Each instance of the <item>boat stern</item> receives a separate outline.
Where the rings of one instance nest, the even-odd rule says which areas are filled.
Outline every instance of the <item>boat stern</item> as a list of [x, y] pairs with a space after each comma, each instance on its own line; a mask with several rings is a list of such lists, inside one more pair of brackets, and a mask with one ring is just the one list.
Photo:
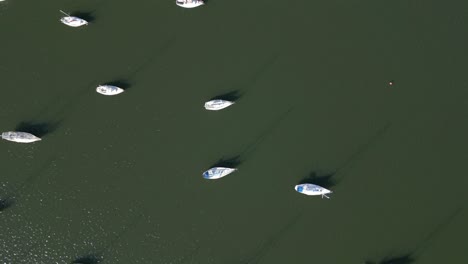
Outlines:
[[211, 179], [211, 175], [210, 175], [209, 171], [205, 171], [202, 175], [203, 175], [203, 178], [207, 179]]

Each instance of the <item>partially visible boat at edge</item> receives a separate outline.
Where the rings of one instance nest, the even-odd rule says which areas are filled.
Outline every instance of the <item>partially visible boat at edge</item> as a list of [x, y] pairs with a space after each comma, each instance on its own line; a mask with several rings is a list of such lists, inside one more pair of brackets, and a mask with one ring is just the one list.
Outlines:
[[194, 8], [199, 6], [204, 5], [204, 1], [202, 0], [176, 0], [176, 4], [179, 6], [186, 8]]
[[124, 92], [124, 89], [121, 88], [116, 86], [110, 85], [99, 85], [96, 89], [97, 92], [104, 95], [116, 95], [121, 93]]
[[213, 167], [203, 173], [203, 177], [206, 179], [218, 179], [226, 176], [237, 170], [238, 169], [233, 168], [217, 167]]
[[329, 198], [326, 194], [332, 193], [333, 192], [329, 190], [318, 185], [307, 183], [303, 184], [300, 184], [295, 186], [295, 190], [300, 193], [307, 195], [313, 195], [311, 196], [321, 195], [323, 199], [323, 197]]
[[204, 105], [205, 109], [210, 110], [216, 111], [219, 110], [226, 108], [234, 104], [234, 102], [225, 100], [217, 99], [216, 100], [212, 100], [205, 103]]
[[35, 136], [35, 135], [25, 132], [19, 132], [12, 131], [8, 132], [3, 132], [1, 136], [3, 140], [4, 139], [10, 141], [21, 143], [30, 143], [41, 140], [41, 138]]
[[60, 21], [64, 24], [71, 27], [79, 27], [84, 25], [88, 25], [88, 22], [85, 20], [81, 18], [74, 16], [72, 16], [68, 14], [61, 10], [59, 11], [65, 15], [67, 16], [61, 18]]

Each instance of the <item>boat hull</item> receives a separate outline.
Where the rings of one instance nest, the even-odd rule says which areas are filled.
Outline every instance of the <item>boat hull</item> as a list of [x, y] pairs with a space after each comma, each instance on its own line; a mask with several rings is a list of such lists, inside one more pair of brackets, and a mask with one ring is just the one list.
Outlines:
[[295, 186], [295, 190], [300, 193], [307, 195], [314, 196], [321, 195], [325, 195], [333, 192], [329, 190], [317, 185], [313, 184], [309, 184], [305, 183], [307, 184], [300, 184]]
[[60, 20], [62, 23], [68, 26], [73, 27], [79, 27], [85, 25], [86, 25], [89, 23], [85, 20], [77, 17], [72, 16], [68, 16], [66, 17], [62, 17]]
[[226, 176], [236, 171], [238, 169], [233, 168], [217, 167], [213, 167], [203, 173], [203, 177], [206, 179], [218, 179]]
[[235, 103], [234, 102], [223, 100], [218, 99], [216, 100], [212, 100], [205, 103], [204, 106], [206, 110], [217, 111], [228, 107]]
[[30, 143], [34, 142], [39, 141], [42, 139], [34, 135], [26, 132], [19, 132], [11, 131], [9, 132], [3, 132], [1, 136], [2, 138], [3, 139], [14, 142], [21, 143]]
[[121, 88], [116, 86], [110, 85], [99, 85], [96, 89], [97, 92], [101, 94], [110, 96], [119, 94], [125, 91]]
[[199, 6], [204, 5], [204, 2], [200, 0], [176, 0], [176, 4], [181, 7], [186, 8], [194, 8]]

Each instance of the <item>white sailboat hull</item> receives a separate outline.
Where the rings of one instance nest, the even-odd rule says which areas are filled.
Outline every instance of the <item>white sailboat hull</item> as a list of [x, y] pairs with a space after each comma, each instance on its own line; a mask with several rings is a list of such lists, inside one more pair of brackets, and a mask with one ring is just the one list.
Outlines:
[[97, 92], [104, 95], [108, 95], [108, 96], [120, 94], [120, 93], [124, 92], [124, 89], [121, 88], [116, 86], [110, 85], [99, 85], [96, 89]]
[[9, 132], [3, 132], [1, 136], [2, 136], [2, 139], [19, 143], [30, 143], [41, 140], [41, 138], [37, 137], [32, 134], [25, 132], [17, 132], [11, 131]]
[[238, 169], [233, 168], [217, 167], [213, 167], [203, 173], [203, 177], [206, 179], [218, 179], [226, 176], [236, 171]]
[[176, 4], [181, 7], [188, 8], [194, 8], [205, 4], [204, 3], [202, 0], [176, 0]]
[[216, 99], [218, 100], [213, 100], [209, 101], [204, 104], [205, 109], [215, 111], [223, 109], [228, 107], [235, 103], [233, 102], [224, 100]]
[[295, 186], [295, 190], [300, 193], [307, 195], [316, 196], [318, 195], [327, 196], [325, 195], [333, 192], [320, 186], [314, 184], [310, 184], [306, 183], [307, 184], [300, 184]]
[[89, 23], [85, 20], [77, 17], [71, 16], [61, 17], [60, 21], [64, 24], [71, 27], [79, 27], [85, 25], [86, 25]]

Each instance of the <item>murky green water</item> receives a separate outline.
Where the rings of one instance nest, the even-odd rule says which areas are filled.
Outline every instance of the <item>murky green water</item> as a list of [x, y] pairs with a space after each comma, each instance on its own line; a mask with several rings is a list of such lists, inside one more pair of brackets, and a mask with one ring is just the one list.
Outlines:
[[[1, 132], [32, 125], [45, 133], [41, 142], [26, 145], [1, 141], [0, 197], [3, 209], [0, 213], [0, 263], [69, 263], [78, 259], [104, 263], [223, 264], [268, 264], [285, 263], [360, 264], [408, 254], [417, 263], [467, 263], [464, 247], [467, 233], [466, 174], [468, 119], [468, 82], [466, 78], [468, 3], [461, 1], [304, 1], [238, 1], [210, 0], [206, 6], [190, 10], [178, 8], [172, 0], [159, 1], [33, 1], [7, 0], [0, 4], [0, 88]], [[331, 176], [332, 198], [307, 197], [293, 191], [294, 185], [311, 176]], [[205, 181], [200, 174], [220, 159], [237, 158], [238, 172], [216, 181]], [[87, 28], [69, 28], [59, 23], [59, 10], [87, 12], [95, 19]], [[205, 111], [202, 104], [211, 97], [231, 92], [241, 96], [234, 106], [218, 112]], [[130, 86], [126, 92], [116, 97], [103, 97], [94, 91], [98, 84], [117, 80]]]

